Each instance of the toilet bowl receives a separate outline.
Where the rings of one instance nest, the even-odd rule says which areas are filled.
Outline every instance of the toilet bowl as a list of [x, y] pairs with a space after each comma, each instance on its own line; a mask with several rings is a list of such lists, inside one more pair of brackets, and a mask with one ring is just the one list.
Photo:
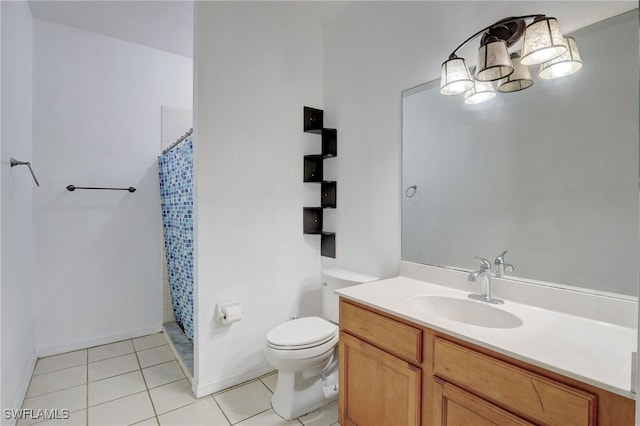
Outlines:
[[[272, 398], [272, 406], [275, 412], [285, 419], [290, 420], [305, 414], [337, 398], [337, 383], [325, 383], [325, 379], [332, 377], [337, 378], [337, 354], [338, 330], [336, 326], [330, 322], [317, 317], [307, 317], [293, 320], [278, 326], [269, 332], [264, 350], [265, 355], [269, 363], [279, 371], [276, 389]], [[328, 393], [323, 389], [326, 384], [330, 387]]]
[[377, 278], [337, 268], [322, 271], [323, 296], [322, 301], [322, 317], [308, 317], [291, 320], [277, 326], [267, 333], [264, 351], [266, 359], [278, 372], [278, 379], [272, 399], [272, 408], [279, 416], [289, 420], [299, 417], [336, 400], [338, 396], [338, 326], [338, 297], [333, 291], [347, 286], [378, 280]]

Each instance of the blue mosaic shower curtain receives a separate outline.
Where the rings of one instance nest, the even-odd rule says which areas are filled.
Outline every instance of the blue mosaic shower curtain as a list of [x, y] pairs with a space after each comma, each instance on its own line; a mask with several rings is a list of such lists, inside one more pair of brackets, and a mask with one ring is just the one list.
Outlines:
[[158, 158], [162, 212], [166, 256], [170, 291], [174, 315], [177, 323], [191, 342], [193, 342], [193, 217], [193, 146], [190, 136], [184, 143]]

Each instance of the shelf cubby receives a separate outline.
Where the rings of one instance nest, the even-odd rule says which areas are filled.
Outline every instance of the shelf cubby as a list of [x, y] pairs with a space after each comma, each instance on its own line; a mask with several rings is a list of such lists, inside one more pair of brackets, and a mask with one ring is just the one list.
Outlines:
[[334, 258], [336, 257], [335, 242], [335, 233], [327, 232], [323, 232], [321, 238], [321, 256], [327, 257]]
[[321, 155], [305, 155], [304, 158], [304, 172], [303, 181], [307, 183], [319, 183], [323, 181], [323, 159]]
[[304, 117], [303, 128], [304, 132], [321, 134], [323, 129], [323, 110], [313, 108], [304, 106]]
[[322, 158], [331, 158], [337, 156], [337, 129], [328, 129], [324, 128], [322, 131]]
[[323, 211], [322, 207], [303, 207], [303, 234], [314, 234], [318, 235], [323, 233], [322, 229], [323, 219]]
[[333, 181], [322, 181], [321, 184], [321, 207], [326, 208], [336, 208], [337, 182]]

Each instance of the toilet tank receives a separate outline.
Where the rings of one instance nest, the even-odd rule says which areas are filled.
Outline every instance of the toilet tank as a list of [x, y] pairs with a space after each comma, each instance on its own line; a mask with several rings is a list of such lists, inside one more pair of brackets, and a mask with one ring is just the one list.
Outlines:
[[339, 296], [333, 291], [346, 287], [378, 280], [379, 278], [339, 268], [331, 268], [321, 270], [322, 286], [322, 296], [321, 317], [338, 324]]

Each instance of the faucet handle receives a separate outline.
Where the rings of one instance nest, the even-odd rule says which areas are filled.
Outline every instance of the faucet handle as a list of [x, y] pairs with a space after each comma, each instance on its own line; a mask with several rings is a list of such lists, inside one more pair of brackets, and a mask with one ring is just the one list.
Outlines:
[[491, 270], [491, 262], [488, 260], [484, 258], [476, 256], [473, 257], [479, 260], [480, 260], [482, 269]]
[[497, 256], [494, 262], [495, 264], [495, 276], [501, 278], [499, 277], [503, 277], [506, 272], [513, 272], [515, 269], [512, 264], [506, 264], [504, 260], [504, 256], [505, 256], [508, 250], [504, 250], [502, 253]]

